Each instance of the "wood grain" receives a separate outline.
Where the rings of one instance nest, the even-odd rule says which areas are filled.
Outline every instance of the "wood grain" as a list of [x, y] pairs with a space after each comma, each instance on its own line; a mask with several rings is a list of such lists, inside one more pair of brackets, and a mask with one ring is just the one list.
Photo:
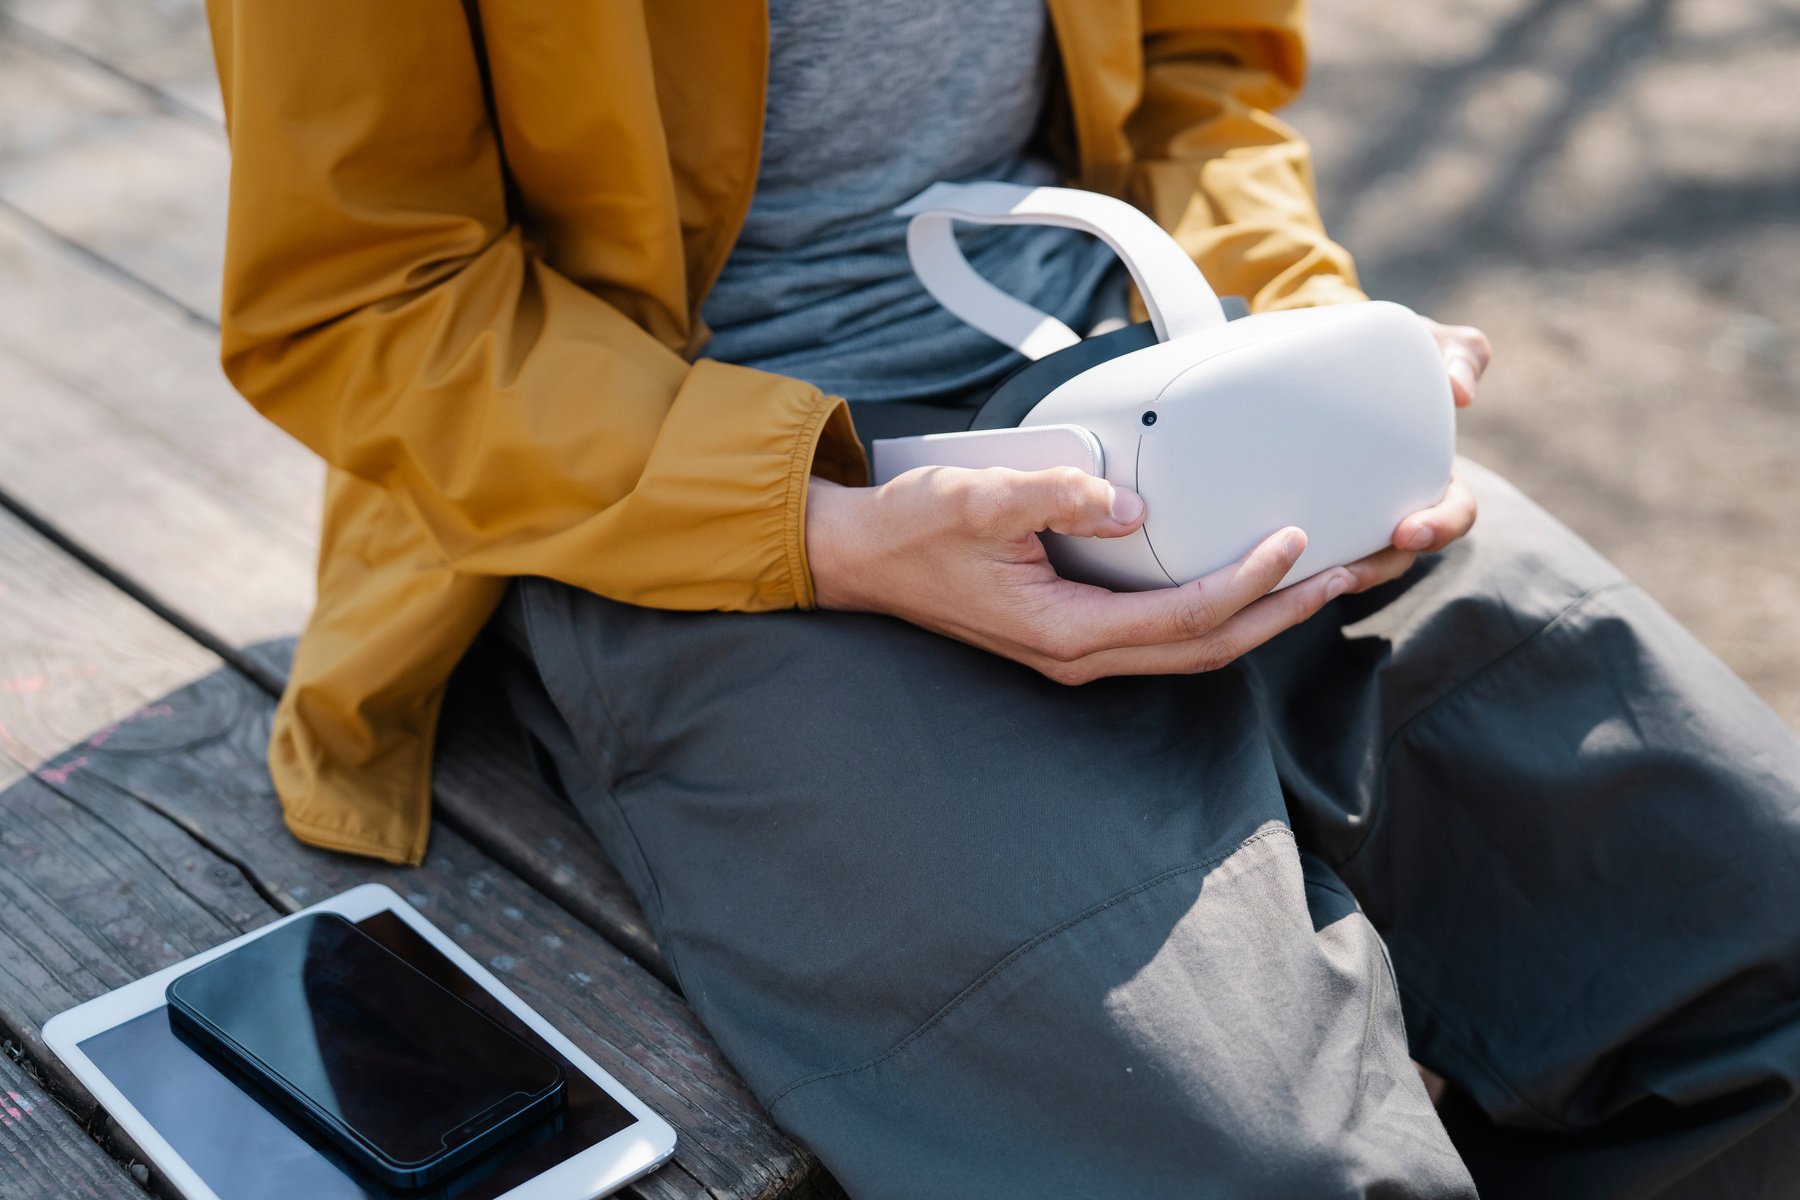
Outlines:
[[139, 88], [82, 58], [23, 35], [12, 23], [0, 22], [0, 201], [42, 227], [100, 256], [202, 320], [218, 321], [229, 159], [221, 127], [160, 107]]
[[0, 405], [0, 487], [186, 618], [235, 646], [296, 632], [311, 607], [322, 466], [313, 456], [251, 410], [228, 385], [217, 367], [216, 336], [106, 274], [2, 209], [0, 214]]
[[207, 35], [204, 6], [196, 0], [33, 0], [7, 0], [0, 20], [7, 20], [24, 30], [72, 50], [197, 117], [222, 124], [223, 109]]
[[118, 1197], [141, 1197], [143, 1193], [124, 1165], [112, 1159], [54, 1099], [18, 1064], [0, 1052], [0, 1200], [111, 1200]]
[[[438, 829], [422, 869], [391, 867], [304, 847], [285, 832], [263, 759], [274, 704], [267, 694], [14, 520], [0, 513], [0, 666], [36, 670], [31, 687], [0, 692], [0, 717], [15, 781], [0, 794], [0, 903], [0, 1021], [77, 1113], [92, 1115], [94, 1103], [47, 1052], [38, 1030], [51, 1014], [275, 917], [363, 882], [387, 882], [678, 1127], [678, 1164], [640, 1185], [641, 1196], [778, 1196], [813, 1184], [818, 1164], [775, 1130], [682, 1001], [614, 946], [451, 829]], [[145, 696], [161, 678], [177, 683], [210, 666], [209, 671], [166, 694]], [[117, 659], [119, 671], [65, 669], [99, 659]]]
[[[178, 745], [186, 735], [178, 732], [165, 739], [157, 719], [143, 715], [158, 695], [217, 669], [218, 659], [112, 589], [100, 586], [90, 571], [56, 550], [9, 515], [0, 511], [0, 787], [40, 769], [45, 760], [60, 753], [66, 762], [80, 757], [83, 746], [109, 729], [125, 743], [146, 750]], [[143, 718], [120, 727], [134, 713]]]

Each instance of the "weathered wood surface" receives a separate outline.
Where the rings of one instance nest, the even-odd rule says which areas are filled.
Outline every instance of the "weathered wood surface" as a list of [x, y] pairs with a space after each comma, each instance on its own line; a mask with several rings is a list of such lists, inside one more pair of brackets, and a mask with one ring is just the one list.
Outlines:
[[310, 610], [322, 465], [255, 413], [236, 396], [216, 366], [216, 337], [152, 298], [130, 288], [8, 211], [0, 207], [0, 396], [0, 490], [53, 523], [171, 609], [231, 646], [294, 633]]
[[113, 566], [146, 594], [229, 647], [293, 633], [310, 609], [322, 465], [238, 399], [218, 368], [216, 331], [228, 160], [215, 102], [197, 108], [164, 91], [173, 81], [150, 69], [184, 45], [176, 75], [185, 78], [210, 65], [199, 4], [161, 0], [65, 4], [27, 1], [0, 6], [0, 269], [0, 425], [0, 489]]
[[[0, 787], [27, 776], [67, 747], [81, 747], [100, 730], [147, 709], [160, 695], [217, 669], [218, 659], [112, 589], [4, 512], [0, 512]], [[139, 744], [158, 728], [153, 717], [133, 721], [123, 744]], [[11, 825], [11, 807], [2, 811]]]
[[222, 123], [222, 105], [207, 37], [204, 7], [194, 0], [8, 0], [0, 6], [0, 20], [87, 57], [101, 70], [112, 73], [197, 116]]
[[141, 1197], [143, 1192], [124, 1165], [110, 1157], [62, 1107], [19, 1064], [0, 1051], [0, 1200], [112, 1200], [119, 1197]]
[[25, 32], [16, 22], [0, 22], [0, 197], [9, 208], [75, 246], [109, 262], [202, 321], [218, 320], [229, 158], [221, 127], [211, 119], [165, 103], [120, 75], [98, 69], [92, 60]]
[[[263, 691], [10, 517], [0, 515], [0, 673], [0, 757], [13, 781], [0, 795], [0, 910], [0, 1023], [78, 1116], [94, 1117], [93, 1101], [45, 1049], [39, 1030], [53, 1013], [358, 882], [383, 881], [405, 896], [674, 1124], [682, 1139], [676, 1163], [639, 1185], [640, 1196], [775, 1196], [812, 1186], [817, 1164], [773, 1129], [681, 1000], [617, 949], [452, 830], [440, 828], [423, 869], [394, 868], [303, 847], [284, 831], [262, 760], [273, 702]], [[159, 679], [179, 686], [169, 694], [158, 694]]]

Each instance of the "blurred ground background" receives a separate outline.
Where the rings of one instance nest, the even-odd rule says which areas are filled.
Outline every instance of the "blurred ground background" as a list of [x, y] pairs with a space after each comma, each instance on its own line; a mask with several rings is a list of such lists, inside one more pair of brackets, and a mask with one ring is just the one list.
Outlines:
[[1357, 255], [1366, 290], [1442, 318], [1482, 326], [1496, 342], [1497, 360], [1461, 427], [1463, 450], [1510, 477], [1625, 568], [1800, 728], [1800, 0], [1314, 0], [1315, 60], [1307, 95], [1289, 114], [1314, 144], [1327, 227]]

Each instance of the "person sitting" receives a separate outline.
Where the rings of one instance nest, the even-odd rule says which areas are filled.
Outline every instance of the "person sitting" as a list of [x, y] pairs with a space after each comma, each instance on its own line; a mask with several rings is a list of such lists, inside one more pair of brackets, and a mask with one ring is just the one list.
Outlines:
[[[447, 676], [488, 622], [518, 650], [507, 689], [557, 781], [632, 886], [687, 998], [761, 1101], [856, 1197], [1791, 1196], [1800, 1185], [1800, 751], [1787, 728], [1639, 589], [1501, 478], [1466, 461], [1441, 503], [1401, 521], [1387, 550], [1277, 592], [1305, 531], [1278, 530], [1236, 564], [1183, 587], [1129, 597], [1057, 578], [1038, 533], [1122, 537], [1146, 518], [1140, 497], [1077, 471], [921, 470], [869, 488], [859, 434], [953, 423], [1019, 361], [933, 304], [909, 271], [894, 206], [938, 179], [1065, 183], [1130, 199], [1181, 241], [1217, 289], [1262, 310], [1361, 301], [1350, 258], [1320, 227], [1303, 142], [1271, 114], [1300, 89], [1306, 54], [1299, 6], [1286, 0], [535, 1], [210, 1], [233, 154], [222, 359], [239, 390], [329, 463], [318, 604], [277, 716], [270, 761], [293, 833], [316, 845], [414, 863], [426, 849], [432, 735]], [[1130, 319], [1133, 298], [1106, 249], [1067, 230], [978, 231], [964, 244], [990, 280], [1082, 330]], [[1471, 402], [1489, 350], [1476, 330], [1433, 324], [1458, 404]], [[1412, 1059], [1448, 1082], [1435, 1107]]]

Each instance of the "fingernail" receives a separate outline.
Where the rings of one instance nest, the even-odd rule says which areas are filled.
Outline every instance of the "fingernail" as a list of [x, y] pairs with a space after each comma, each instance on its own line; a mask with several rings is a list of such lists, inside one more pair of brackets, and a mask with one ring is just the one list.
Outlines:
[[1124, 524], [1129, 524], [1137, 520], [1144, 512], [1144, 502], [1138, 494], [1130, 490], [1112, 486], [1111, 515], [1114, 520]]
[[1407, 540], [1406, 549], [1416, 551], [1426, 550], [1432, 543], [1434, 535], [1430, 527], [1422, 526]]
[[1285, 557], [1290, 563], [1296, 560], [1303, 551], [1305, 542], [1303, 533], [1297, 528], [1289, 531], [1282, 543], [1283, 553]]
[[1477, 377], [1472, 363], [1466, 356], [1458, 354], [1448, 362], [1448, 370], [1451, 376], [1462, 385], [1466, 393], [1472, 395], [1477, 385]]
[[1341, 569], [1334, 572], [1332, 576], [1326, 581], [1325, 592], [1327, 600], [1334, 599], [1349, 589], [1353, 581], [1352, 575], [1346, 570]]

